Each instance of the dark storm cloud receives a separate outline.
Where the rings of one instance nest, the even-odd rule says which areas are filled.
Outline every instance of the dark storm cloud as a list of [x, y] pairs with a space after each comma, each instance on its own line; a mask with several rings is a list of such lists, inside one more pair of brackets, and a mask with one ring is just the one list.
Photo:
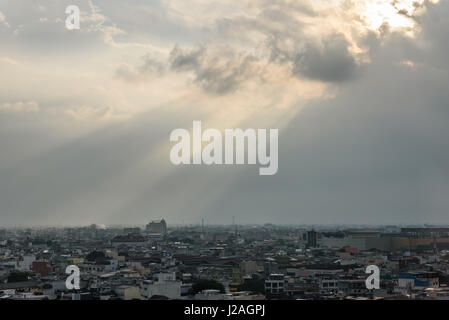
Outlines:
[[304, 76], [313, 80], [317, 80], [325, 82], [341, 82], [350, 80], [354, 78], [358, 71], [358, 66], [353, 55], [348, 50], [349, 44], [343, 35], [336, 34], [323, 40], [322, 44], [310, 43], [306, 45], [304, 50], [296, 55], [293, 60], [293, 64], [292, 73], [299, 75]]

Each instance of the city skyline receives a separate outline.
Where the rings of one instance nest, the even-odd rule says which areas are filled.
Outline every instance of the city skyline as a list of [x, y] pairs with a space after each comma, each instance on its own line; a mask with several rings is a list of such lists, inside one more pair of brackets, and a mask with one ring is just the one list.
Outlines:
[[164, 219], [149, 222], [144, 228], [106, 228], [93, 225], [81, 228], [13, 229], [0, 229], [0, 300], [80, 300], [113, 301], [138, 300], [142, 301], [175, 300], [185, 306], [201, 305], [204, 300], [220, 300], [238, 303], [245, 301], [258, 301], [259, 309], [273, 306], [268, 300], [290, 300], [293, 304], [297, 300], [448, 300], [449, 227], [400, 227], [386, 226], [378, 229], [334, 228], [319, 229], [288, 226], [214, 227], [197, 226], [184, 228], [168, 227]]

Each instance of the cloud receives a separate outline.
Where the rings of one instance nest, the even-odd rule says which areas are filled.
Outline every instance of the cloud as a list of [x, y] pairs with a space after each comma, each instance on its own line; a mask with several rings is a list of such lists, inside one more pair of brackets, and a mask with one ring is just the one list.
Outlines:
[[10, 26], [6, 19], [5, 15], [0, 10], [0, 23], [1, 23], [8, 28], [10, 28]]
[[87, 121], [85, 120], [94, 121], [104, 121], [119, 120], [127, 117], [127, 115], [119, 112], [113, 108], [108, 106], [96, 108], [86, 106], [82, 106], [82, 107], [66, 109], [66, 113], [71, 117], [77, 120], [82, 121]]
[[178, 72], [185, 72], [192, 71], [194, 74], [194, 81], [199, 85], [207, 92], [220, 95], [231, 93], [238, 89], [240, 85], [249, 80], [250, 78], [255, 76], [253, 63], [257, 60], [254, 57], [246, 55], [239, 55], [225, 47], [220, 49], [219, 54], [210, 53], [204, 48], [193, 49], [189, 51], [185, 51], [176, 46], [170, 54], [171, 70]]
[[302, 53], [298, 53], [294, 58], [293, 65], [293, 73], [301, 75], [311, 79], [327, 82], [341, 82], [353, 79], [357, 72], [359, 67], [356, 62], [354, 57], [349, 51], [349, 42], [341, 35], [337, 34], [323, 40], [321, 44], [308, 44]]
[[[346, 82], [354, 79], [363, 71], [363, 67], [370, 61], [370, 38], [374, 36], [382, 38], [394, 33], [402, 33], [408, 36], [414, 36], [419, 28], [417, 19], [423, 15], [429, 3], [425, 1], [419, 1], [414, 4], [410, 1], [383, 2], [369, 1], [364, 4], [351, 1], [332, 1], [328, 4], [312, 2], [297, 4], [287, 1], [271, 2], [267, 1], [245, 2], [232, 9], [220, 2], [220, 9], [208, 13], [207, 19], [202, 19], [206, 14], [191, 10], [205, 4], [201, 1], [195, 2], [188, 7], [174, 0], [167, 9], [178, 18], [177, 12], [184, 12], [183, 21], [191, 28], [198, 28], [202, 20], [209, 30], [215, 30], [214, 38], [205, 40], [195, 47], [178, 45], [171, 51], [169, 59], [170, 70], [177, 72], [190, 72], [194, 74], [194, 82], [207, 92], [221, 95], [230, 94], [242, 88], [246, 81], [260, 77], [260, 64], [287, 64], [291, 69], [292, 76], [328, 83]], [[136, 78], [134, 71], [125, 68], [118, 71], [122, 76], [129, 79]], [[155, 71], [150, 67], [149, 72]], [[143, 73], [137, 69], [136, 73]]]
[[21, 102], [8, 102], [0, 104], [0, 111], [12, 113], [34, 113], [39, 111], [40, 110], [39, 106], [37, 102], [33, 101], [24, 102], [20, 101]]
[[164, 63], [157, 60], [148, 53], [141, 58], [141, 66], [135, 67], [127, 63], [123, 63], [118, 66], [115, 73], [117, 77], [123, 80], [130, 82], [144, 82], [151, 79], [155, 76], [163, 76], [166, 71], [167, 67]]
[[9, 57], [0, 57], [0, 61], [11, 65], [19, 65], [19, 62]]

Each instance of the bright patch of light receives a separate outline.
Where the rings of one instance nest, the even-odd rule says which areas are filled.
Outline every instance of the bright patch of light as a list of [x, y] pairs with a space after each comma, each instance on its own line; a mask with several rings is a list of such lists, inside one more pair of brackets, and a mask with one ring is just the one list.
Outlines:
[[[414, 17], [421, 15], [425, 10], [424, 3], [425, 5], [426, 0], [366, 0], [360, 2], [358, 5], [361, 19], [364, 21], [365, 27], [371, 30], [376, 31], [385, 25], [393, 29], [415, 30], [417, 27]], [[430, 3], [436, 3], [440, 0], [431, 0]]]

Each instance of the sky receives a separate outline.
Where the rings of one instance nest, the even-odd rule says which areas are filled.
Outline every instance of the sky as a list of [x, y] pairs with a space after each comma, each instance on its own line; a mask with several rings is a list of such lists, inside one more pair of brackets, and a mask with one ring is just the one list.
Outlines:
[[[234, 215], [237, 223], [316, 224], [449, 224], [449, 218], [449, 42], [449, 0], [423, 0], [240, 0], [136, 0], [118, 1], [96, 0], [0, 0], [0, 226], [35, 225], [141, 224], [164, 217], [168, 224], [197, 224], [204, 218], [206, 224], [230, 224]], [[279, 170], [275, 176], [258, 176], [258, 166], [174, 166], [170, 161], [170, 132], [177, 128], [191, 129], [193, 120], [201, 120], [205, 128], [279, 128]], [[81, 10], [80, 30], [66, 30], [65, 7], [76, 4]]]

